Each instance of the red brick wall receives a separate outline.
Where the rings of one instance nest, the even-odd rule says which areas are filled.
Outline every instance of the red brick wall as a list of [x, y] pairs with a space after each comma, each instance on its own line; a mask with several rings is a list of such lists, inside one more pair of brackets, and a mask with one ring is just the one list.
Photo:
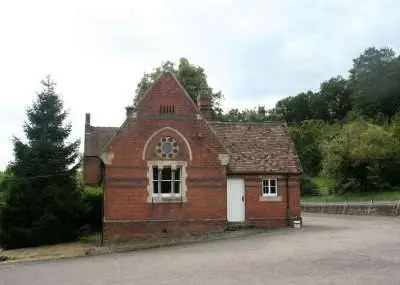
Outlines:
[[[258, 226], [273, 227], [279, 227], [286, 226], [288, 223], [287, 217], [288, 211], [287, 207], [288, 203], [287, 196], [287, 186], [286, 175], [244, 175], [245, 185], [245, 214], [246, 220]], [[288, 186], [289, 184], [289, 213], [290, 217], [300, 216], [300, 186], [298, 176], [289, 176]], [[262, 177], [276, 179], [278, 182], [277, 195], [281, 201], [273, 201], [274, 197], [269, 201], [260, 201], [260, 197], [262, 196]]]
[[[121, 235], [141, 234], [151, 231], [159, 234], [165, 227], [161, 225], [165, 222], [171, 232], [177, 232], [177, 226], [183, 224], [195, 231], [199, 229], [212, 228], [218, 230], [222, 221], [226, 221], [226, 178], [225, 167], [221, 166], [218, 155], [224, 151], [214, 134], [208, 127], [205, 121], [196, 118], [197, 109], [189, 100], [170, 75], [159, 81], [139, 105], [138, 118], [128, 120], [122, 130], [111, 143], [107, 151], [112, 152], [114, 156], [112, 164], [106, 166], [105, 181], [105, 204], [106, 234], [111, 239], [116, 236]], [[155, 145], [162, 136], [172, 136], [177, 139], [179, 147], [179, 154], [174, 160], [186, 161], [187, 182], [187, 202], [161, 203], [149, 203], [147, 199], [148, 171], [147, 160], [160, 160], [155, 153]], [[160, 104], [174, 105], [174, 114], [160, 114]], [[143, 152], [146, 142], [151, 138], [144, 154]], [[188, 141], [188, 147], [181, 135]], [[192, 160], [190, 160], [190, 148], [192, 153]], [[170, 127], [162, 131], [157, 132], [166, 127]], [[144, 225], [149, 223], [153, 226]]]
[[301, 215], [301, 203], [300, 205], [301, 200], [300, 183], [300, 176], [298, 175], [294, 176], [289, 179], [289, 192], [290, 197], [289, 201], [290, 207], [290, 216], [293, 217], [300, 217]]
[[155, 234], [167, 233], [173, 235], [181, 235], [189, 233], [216, 232], [224, 231], [226, 228], [226, 222], [222, 220], [218, 220], [176, 221], [164, 221], [162, 222], [151, 220], [150, 221], [132, 222], [110, 222], [105, 224], [105, 242], [122, 239], [125, 239], [133, 237], [144, 237]]
[[[114, 154], [111, 164], [106, 166], [105, 173], [105, 203], [104, 207], [105, 221], [105, 235], [108, 240], [136, 235], [157, 234], [165, 230], [171, 233], [205, 230], [221, 230], [227, 222], [226, 179], [226, 172], [225, 167], [221, 165], [217, 154], [226, 153], [204, 120], [197, 118], [198, 110], [186, 96], [183, 91], [172, 76], [168, 75], [158, 81], [140, 103], [137, 118], [127, 120], [121, 130], [114, 138], [106, 151]], [[176, 138], [179, 145], [179, 155], [174, 159], [187, 162], [187, 202], [153, 203], [147, 200], [148, 171], [147, 160], [159, 160], [155, 153], [155, 145], [162, 136], [172, 136]], [[251, 222], [260, 226], [278, 227], [287, 225], [287, 213], [286, 180], [281, 177], [278, 181], [278, 194], [283, 197], [281, 202], [260, 202], [259, 197], [261, 193], [261, 177], [254, 175], [246, 176], [245, 184], [246, 188], [246, 217]], [[294, 198], [289, 200], [293, 213], [299, 213], [299, 203], [296, 199], [300, 192], [298, 182], [290, 182], [290, 191]], [[174, 114], [160, 114], [160, 108], [162, 104], [174, 106]], [[144, 150], [147, 141], [151, 138], [144, 153]], [[188, 141], [188, 147], [181, 135]], [[190, 148], [193, 157], [190, 161]], [[170, 127], [161, 131], [164, 127]]]
[[139, 114], [145, 115], [154, 114], [158, 114], [160, 110], [160, 105], [174, 105], [175, 114], [184, 115], [192, 115], [198, 112], [197, 109], [191, 101], [187, 97], [183, 89], [178, 85], [176, 81], [171, 74], [165, 74], [161, 79], [157, 81], [153, 87], [140, 103], [139, 110]]
[[85, 156], [84, 159], [83, 169], [84, 177], [84, 184], [86, 185], [93, 186], [97, 186], [99, 182], [100, 174], [100, 158], [98, 157], [89, 157]]

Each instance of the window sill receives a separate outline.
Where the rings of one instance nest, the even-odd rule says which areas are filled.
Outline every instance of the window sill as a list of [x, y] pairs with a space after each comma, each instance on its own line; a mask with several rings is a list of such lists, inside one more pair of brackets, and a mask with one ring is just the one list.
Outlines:
[[183, 198], [180, 196], [163, 197], [157, 196], [153, 196], [151, 202], [154, 203], [180, 203], [184, 202]]
[[260, 196], [259, 199], [259, 201], [264, 202], [281, 202], [282, 200], [282, 196]]

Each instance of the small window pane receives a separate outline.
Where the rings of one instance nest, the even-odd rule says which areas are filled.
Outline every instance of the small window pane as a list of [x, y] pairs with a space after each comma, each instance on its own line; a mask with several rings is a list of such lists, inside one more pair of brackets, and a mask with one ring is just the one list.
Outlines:
[[169, 181], [162, 181], [161, 184], [161, 193], [165, 194], [167, 193], [171, 193], [172, 189], [171, 190], [172, 183]]
[[158, 180], [158, 167], [153, 167], [153, 180]]
[[163, 168], [162, 171], [162, 180], [171, 180], [172, 178], [171, 168], [169, 167], [165, 168]]
[[270, 186], [276, 186], [276, 180], [269, 180], [270, 184]]
[[153, 193], [157, 194], [158, 192], [159, 194], [158, 189], [158, 181], [154, 181], [153, 184]]
[[174, 192], [175, 194], [179, 194], [180, 192], [180, 182], [174, 182]]
[[270, 194], [276, 194], [276, 187], [275, 186], [271, 186], [270, 189]]
[[268, 186], [266, 182], [268, 182], [266, 180], [262, 180], [262, 188], [263, 194], [269, 193], [268, 192]]
[[180, 168], [177, 168], [175, 171], [175, 180], [180, 180]]

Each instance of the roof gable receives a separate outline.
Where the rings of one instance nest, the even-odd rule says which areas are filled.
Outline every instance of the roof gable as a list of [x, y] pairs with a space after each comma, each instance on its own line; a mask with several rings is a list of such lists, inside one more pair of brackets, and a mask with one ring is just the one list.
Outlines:
[[200, 114], [198, 107], [176, 77], [172, 72], [164, 72], [157, 78], [153, 84], [144, 94], [137, 104], [138, 115], [160, 114], [164, 112], [163, 108], [167, 107], [167, 113], [172, 113], [175, 115], [195, 115]]
[[119, 129], [118, 127], [98, 127], [90, 126], [88, 130], [85, 132], [84, 155], [87, 156], [100, 156], [104, 148]]

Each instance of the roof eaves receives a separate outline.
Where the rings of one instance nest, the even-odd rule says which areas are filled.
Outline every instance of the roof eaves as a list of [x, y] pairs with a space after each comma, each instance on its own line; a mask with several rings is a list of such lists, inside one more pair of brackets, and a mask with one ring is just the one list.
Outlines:
[[281, 125], [285, 125], [285, 122], [283, 121], [273, 121], [255, 122], [245, 122], [227, 121], [208, 121], [212, 124], [216, 124], [227, 125], [231, 124], [242, 125], [265, 125], [272, 124]]

